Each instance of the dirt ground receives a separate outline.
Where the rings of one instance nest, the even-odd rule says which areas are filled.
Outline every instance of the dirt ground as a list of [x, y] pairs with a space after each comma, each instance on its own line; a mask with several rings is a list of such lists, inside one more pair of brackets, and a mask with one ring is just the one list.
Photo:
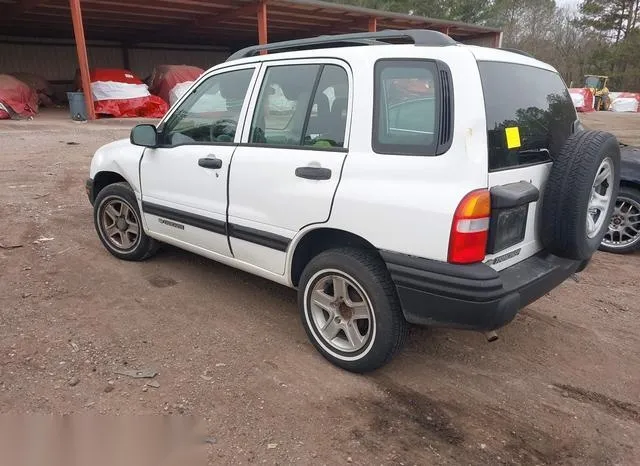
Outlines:
[[608, 131], [616, 135], [620, 142], [630, 145], [640, 146], [640, 113], [624, 113], [602, 112], [593, 112], [589, 113], [580, 113], [579, 115], [584, 125], [590, 129], [596, 129]]
[[[621, 257], [598, 252], [587, 270], [522, 311], [512, 323], [500, 331], [500, 340], [489, 344], [479, 333], [413, 328], [406, 350], [386, 367], [372, 375], [355, 376], [330, 366], [309, 344], [298, 318], [294, 291], [170, 247], [145, 263], [122, 263], [108, 254], [96, 237], [84, 188], [91, 155], [100, 145], [127, 136], [133, 121], [106, 121], [83, 124], [67, 121], [66, 115], [46, 113], [32, 121], [0, 123], [0, 412], [18, 414], [26, 413], [189, 414], [202, 434], [198, 453], [212, 464], [534, 464], [617, 465], [640, 464], [640, 255]], [[585, 115], [585, 123], [618, 132], [626, 141], [640, 143], [640, 115]], [[150, 368], [159, 373], [154, 379], [137, 379], [115, 372]]]

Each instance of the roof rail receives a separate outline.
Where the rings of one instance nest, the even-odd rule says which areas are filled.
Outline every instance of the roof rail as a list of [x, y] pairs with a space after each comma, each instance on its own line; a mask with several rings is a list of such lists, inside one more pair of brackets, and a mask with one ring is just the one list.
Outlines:
[[527, 52], [521, 50], [510, 48], [504, 48], [500, 49], [503, 50], [514, 53], [529, 57], [530, 58], [535, 58], [535, 57]]
[[418, 46], [443, 46], [456, 45], [455, 41], [448, 36], [440, 32], [432, 30], [382, 30], [384, 31], [333, 35], [326, 35], [310, 38], [272, 43], [271, 44], [251, 46], [240, 50], [230, 56], [226, 61], [232, 61], [257, 55], [262, 51], [279, 52], [325, 48], [366, 45], [378, 45], [386, 43], [412, 43]]

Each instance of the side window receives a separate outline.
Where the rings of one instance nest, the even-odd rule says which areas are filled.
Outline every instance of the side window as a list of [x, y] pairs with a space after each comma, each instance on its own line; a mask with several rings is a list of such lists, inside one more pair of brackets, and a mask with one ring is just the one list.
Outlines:
[[344, 147], [349, 89], [347, 73], [341, 67], [334, 65], [282, 65], [270, 67], [266, 73], [254, 113], [249, 142], [256, 144], [322, 148]]
[[375, 65], [374, 128], [373, 147], [376, 152], [386, 154], [411, 155], [434, 155], [437, 145], [439, 105], [439, 92], [437, 79], [437, 68], [433, 62], [413, 60], [382, 60]]
[[283, 65], [279, 66], [273, 66], [267, 69], [255, 110], [251, 128], [250, 141], [256, 144], [295, 146], [301, 145], [307, 111], [313, 90], [321, 65]]
[[319, 148], [344, 148], [348, 105], [349, 85], [347, 73], [343, 68], [335, 65], [325, 65], [314, 96], [313, 105], [309, 117], [303, 145]]
[[181, 104], [164, 126], [163, 133], [164, 143], [170, 145], [208, 143], [226, 143], [233, 142], [240, 114], [254, 70], [255, 69], [243, 69], [215, 75], [202, 82]]

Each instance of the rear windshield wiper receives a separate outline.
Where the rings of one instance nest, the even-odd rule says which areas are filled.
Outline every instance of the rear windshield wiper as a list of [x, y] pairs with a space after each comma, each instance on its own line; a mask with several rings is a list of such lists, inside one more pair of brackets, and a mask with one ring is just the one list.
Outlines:
[[529, 149], [518, 151], [518, 155], [533, 155], [546, 154], [548, 158], [552, 159], [551, 154], [549, 150], [545, 148], [538, 148], [536, 149]]

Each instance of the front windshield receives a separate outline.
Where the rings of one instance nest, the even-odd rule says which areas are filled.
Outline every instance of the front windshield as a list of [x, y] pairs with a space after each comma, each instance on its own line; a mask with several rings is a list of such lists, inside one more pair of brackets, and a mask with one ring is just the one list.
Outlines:
[[602, 87], [601, 84], [601, 80], [599, 77], [591, 76], [586, 78], [586, 87], [589, 88], [594, 88], [599, 89]]

